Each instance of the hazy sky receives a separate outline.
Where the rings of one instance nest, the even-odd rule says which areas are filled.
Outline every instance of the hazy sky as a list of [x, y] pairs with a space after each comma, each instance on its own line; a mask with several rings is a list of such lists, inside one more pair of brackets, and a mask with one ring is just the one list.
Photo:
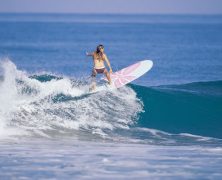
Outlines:
[[222, 14], [222, 0], [0, 0], [0, 12], [44, 12], [51, 13], [51, 12], [58, 13], [133, 13], [140, 14], [138, 13], [155, 14], [209, 14]]

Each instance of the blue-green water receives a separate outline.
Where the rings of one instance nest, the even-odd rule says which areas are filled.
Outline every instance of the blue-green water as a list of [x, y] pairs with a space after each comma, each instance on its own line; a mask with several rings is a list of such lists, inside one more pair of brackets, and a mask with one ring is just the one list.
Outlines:
[[[129, 177], [136, 178], [171, 178], [197, 179], [208, 178], [219, 179], [221, 175], [222, 123], [222, 77], [222, 16], [192, 15], [92, 15], [64, 14], [0, 14], [0, 142], [0, 179], [26, 178], [30, 179], [53, 178], [59, 179], [86, 178], [112, 178], [124, 179]], [[153, 68], [145, 75], [128, 85], [115, 91], [103, 91], [88, 95], [92, 65], [92, 60], [85, 56], [85, 51], [93, 51], [99, 43], [104, 44], [106, 53], [109, 58], [114, 71], [121, 69], [140, 60], [149, 59], [153, 60], [154, 64]]]
[[144, 104], [144, 110], [145, 112], [141, 114], [139, 122], [138, 122], [141, 127], [146, 127], [163, 130], [164, 131], [174, 133], [188, 133], [217, 138], [222, 138], [221, 129], [222, 125], [221, 116], [222, 118], [222, 113], [221, 109], [222, 105], [222, 81], [212, 81], [210, 82], [201, 82], [179, 85], [173, 85], [153, 87], [148, 88], [139, 86], [133, 86], [138, 95], [142, 100]]

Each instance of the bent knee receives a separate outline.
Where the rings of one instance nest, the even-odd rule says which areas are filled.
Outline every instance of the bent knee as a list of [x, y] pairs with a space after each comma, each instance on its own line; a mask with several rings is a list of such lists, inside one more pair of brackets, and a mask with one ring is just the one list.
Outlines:
[[109, 73], [106, 68], [104, 71], [104, 74], [109, 74]]

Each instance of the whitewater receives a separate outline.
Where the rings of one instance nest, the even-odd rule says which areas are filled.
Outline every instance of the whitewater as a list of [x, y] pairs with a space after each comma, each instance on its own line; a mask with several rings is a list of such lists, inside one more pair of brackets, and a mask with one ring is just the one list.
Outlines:
[[[38, 136], [43, 136], [47, 137], [71, 135], [80, 132], [86, 134], [90, 137], [95, 134], [104, 138], [113, 139], [134, 136], [133, 131], [137, 131], [141, 134], [145, 131], [155, 135], [160, 134], [163, 136], [168, 134], [166, 132], [174, 132], [172, 128], [161, 132], [164, 126], [171, 125], [173, 118], [180, 118], [179, 123], [173, 122], [177, 130], [177, 134], [183, 133], [184, 134], [190, 132], [185, 128], [193, 128], [187, 124], [184, 125], [185, 121], [195, 123], [195, 116], [202, 117], [200, 122], [196, 120], [200, 128], [205, 131], [206, 137], [221, 138], [222, 134], [210, 135], [210, 126], [205, 129], [204, 125], [210, 123], [211, 118], [215, 119], [214, 129], [221, 125], [220, 121], [216, 121], [220, 117], [221, 95], [217, 93], [212, 95], [206, 83], [202, 83], [179, 85], [156, 86], [149, 88], [133, 85], [114, 90], [103, 91], [91, 94], [87, 93], [91, 82], [89, 78], [73, 79], [66, 76], [61, 76], [50, 74], [38, 74], [30, 75], [24, 71], [18, 70], [15, 64], [8, 59], [1, 60], [1, 77], [0, 90], [1, 94], [0, 99], [2, 103], [1, 108], [1, 133], [2, 137], [15, 135]], [[169, 109], [163, 104], [175, 103], [179, 103], [181, 107], [176, 109], [172, 104]], [[195, 113], [193, 113], [194, 119], [190, 114], [187, 118], [182, 110], [188, 112], [193, 110], [196, 106]], [[202, 84], [207, 87], [204, 94], [198, 89], [204, 90], [204, 88], [196, 88]], [[151, 127], [159, 124], [155, 130], [149, 129], [147, 126]], [[195, 135], [203, 135], [197, 130], [192, 133]], [[221, 83], [217, 82], [215, 89], [221, 87]], [[139, 140], [148, 140], [149, 138], [145, 138], [135, 137]], [[213, 86], [211, 81], [210, 85], [211, 90]], [[180, 123], [185, 129], [181, 129]], [[212, 98], [210, 103], [208, 98]], [[177, 116], [177, 111], [181, 111]], [[161, 110], [161, 114], [157, 112]], [[165, 116], [172, 116], [171, 118]], [[212, 109], [209, 108], [213, 105]]]
[[[79, 130], [95, 134], [107, 135], [104, 131], [120, 128], [127, 129], [130, 125], [135, 123], [136, 116], [138, 112], [142, 111], [142, 106], [140, 101], [136, 98], [136, 94], [129, 88], [124, 88], [120, 91], [114, 91], [102, 92], [98, 94], [89, 95], [88, 93], [89, 84], [86, 82], [80, 82], [77, 80], [72, 80], [67, 77], [60, 77], [43, 75], [45, 78], [42, 82], [36, 79], [41, 77], [41, 75], [30, 77], [25, 73], [16, 69], [16, 66], [11, 61], [7, 60], [1, 63], [1, 67], [3, 72], [3, 80], [0, 85], [1, 96], [0, 97], [2, 103], [1, 108], [1, 120], [2, 136], [4, 136], [4, 131], [15, 133], [22, 133], [48, 136], [55, 131], [55, 135], [66, 133]], [[18, 130], [10, 130], [10, 128], [17, 128]]]
[[[222, 47], [222, 15], [132, 15], [50, 14], [7, 14], [0, 14], [0, 179], [152, 179], [221, 179], [222, 173], [222, 110]], [[93, 60], [85, 56], [85, 51], [94, 52], [96, 45], [103, 43], [105, 51], [110, 61], [114, 72], [144, 59], [151, 59], [155, 65], [148, 73], [124, 87], [113, 91], [103, 91], [92, 94], [88, 93]]]
[[[159, 178], [163, 177], [171, 179], [183, 176], [185, 178], [217, 178], [221, 177], [221, 168], [217, 165], [222, 162], [222, 140], [218, 138], [203, 136], [184, 132], [176, 133], [171, 133], [163, 131], [159, 129], [153, 129], [139, 125], [143, 118], [143, 114], [149, 113], [149, 110], [144, 109], [144, 102], [138, 96], [136, 90], [139, 87], [134, 87], [127, 86], [118, 90], [100, 92], [93, 94], [87, 94], [89, 85], [87, 79], [72, 79], [66, 76], [61, 76], [50, 74], [45, 74], [31, 75], [26, 72], [17, 69], [16, 65], [9, 59], [5, 59], [1, 61], [1, 69], [0, 98], [1, 102], [0, 111], [0, 127], [1, 131], [0, 136], [1, 145], [0, 160], [1, 168], [0, 177], [5, 178], [22, 177], [35, 179], [44, 178], [68, 178], [73, 177], [86, 179], [91, 178], [95, 179], [100, 178], [111, 178], [125, 179], [126, 176], [130, 176], [130, 179], [153, 177]], [[26, 163], [29, 167], [23, 168]], [[152, 118], [150, 125], [152, 127]], [[209, 166], [209, 159], [211, 163]]]

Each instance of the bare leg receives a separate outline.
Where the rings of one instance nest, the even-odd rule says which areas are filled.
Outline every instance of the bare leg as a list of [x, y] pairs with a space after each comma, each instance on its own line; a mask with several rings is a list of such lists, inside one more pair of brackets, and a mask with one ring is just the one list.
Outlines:
[[91, 77], [91, 85], [89, 89], [91, 91], [95, 90], [96, 88], [96, 75], [97, 73], [95, 69], [93, 69]]
[[111, 81], [110, 74], [106, 69], [104, 72], [104, 74], [105, 74], [109, 84], [111, 85]]

